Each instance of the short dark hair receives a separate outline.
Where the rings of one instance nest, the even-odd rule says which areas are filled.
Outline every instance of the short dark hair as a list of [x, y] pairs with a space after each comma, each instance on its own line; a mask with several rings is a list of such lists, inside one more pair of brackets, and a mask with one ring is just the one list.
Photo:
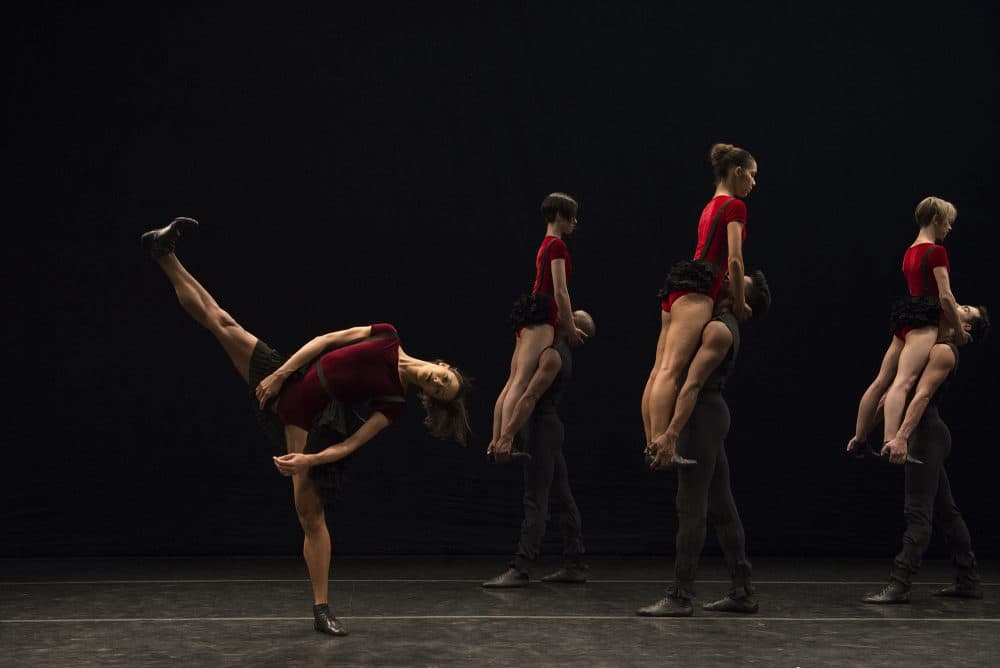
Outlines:
[[[458, 368], [449, 365], [449, 369], [455, 374], [459, 384], [458, 389], [454, 397], [448, 401], [439, 400], [421, 392], [419, 397], [426, 413], [423, 423], [428, 429], [432, 436], [447, 440], [453, 440], [463, 446], [467, 444], [468, 436], [471, 430], [468, 415], [468, 410], [465, 404], [465, 395], [470, 385], [470, 381]], [[435, 363], [442, 363], [444, 360], [435, 360]]]
[[751, 277], [752, 284], [746, 291], [746, 300], [753, 311], [753, 316], [763, 316], [768, 310], [772, 300], [771, 292], [764, 273], [759, 269], [752, 272]]
[[577, 217], [579, 206], [578, 202], [572, 197], [564, 193], [558, 192], [554, 192], [545, 197], [541, 205], [541, 212], [546, 223], [551, 223], [555, 221], [557, 213], [567, 220]]
[[991, 324], [988, 312], [985, 306], [979, 305], [975, 307], [980, 311], [980, 317], [973, 319], [970, 323], [970, 329], [969, 334], [973, 342], [980, 342], [986, 340], [989, 335]]

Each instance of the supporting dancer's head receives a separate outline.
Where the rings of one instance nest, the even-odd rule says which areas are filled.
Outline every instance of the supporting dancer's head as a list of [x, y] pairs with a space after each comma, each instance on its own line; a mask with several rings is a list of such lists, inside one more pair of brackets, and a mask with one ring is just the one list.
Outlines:
[[934, 196], [930, 196], [923, 199], [917, 206], [915, 212], [915, 218], [918, 225], [922, 230], [930, 228], [937, 240], [942, 240], [948, 235], [957, 216], [957, 209], [952, 203]]
[[467, 409], [464, 398], [469, 384], [468, 380], [462, 372], [441, 359], [428, 364], [429, 369], [418, 374], [417, 384], [420, 389], [419, 397], [426, 413], [424, 424], [435, 437], [455, 441], [465, 446], [470, 429]]
[[[752, 316], [757, 317], [765, 315], [769, 309], [772, 299], [770, 288], [763, 271], [758, 269], [754, 271], [749, 275], [744, 276], [744, 294], [745, 300], [752, 310]], [[728, 279], [723, 282], [722, 294], [717, 304], [717, 312], [732, 308], [733, 298]]]
[[545, 221], [549, 225], [555, 225], [563, 236], [572, 234], [577, 224], [579, 205], [575, 199], [567, 194], [559, 192], [554, 192], [545, 197], [541, 205], [541, 212]]
[[738, 197], [746, 197], [756, 185], [757, 169], [757, 162], [749, 152], [732, 144], [716, 143], [710, 148], [710, 159], [716, 186], [724, 185], [729, 192]]
[[964, 331], [968, 333], [970, 342], [981, 342], [988, 338], [991, 324], [988, 312], [985, 306], [981, 305], [976, 306], [966, 305], [960, 305], [958, 308], [959, 320]]
[[575, 310], [572, 315], [575, 326], [585, 333], [586, 340], [590, 340], [596, 333], [596, 326], [593, 318], [588, 312], [581, 310]]

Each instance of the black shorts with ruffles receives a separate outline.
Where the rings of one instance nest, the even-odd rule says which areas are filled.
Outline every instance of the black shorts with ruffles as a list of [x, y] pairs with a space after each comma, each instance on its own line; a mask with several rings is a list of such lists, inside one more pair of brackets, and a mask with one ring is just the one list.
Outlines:
[[[287, 448], [284, 427], [277, 414], [270, 409], [270, 405], [261, 410], [255, 394], [257, 385], [281, 366], [288, 359], [259, 338], [251, 356], [248, 375], [250, 402], [259, 426], [280, 455], [287, 454]], [[331, 400], [321, 414], [317, 417], [309, 431], [304, 453], [313, 454], [347, 438], [347, 411], [339, 401]], [[316, 484], [324, 503], [329, 503], [339, 497], [344, 482], [347, 457], [335, 462], [310, 468], [310, 477]], [[292, 377], [304, 375], [300, 368]]]
[[509, 317], [511, 328], [516, 332], [522, 328], [530, 325], [551, 323], [553, 296], [547, 293], [521, 294], [512, 306]]
[[720, 270], [714, 263], [702, 260], [682, 260], [675, 263], [670, 269], [662, 287], [657, 294], [658, 298], [663, 299], [667, 298], [671, 292], [684, 291], [691, 291], [706, 294], [710, 292], [712, 284]]
[[916, 328], [939, 325], [941, 314], [940, 299], [935, 296], [908, 296], [895, 300], [890, 309], [890, 326], [893, 333], [905, 327], [912, 327]]

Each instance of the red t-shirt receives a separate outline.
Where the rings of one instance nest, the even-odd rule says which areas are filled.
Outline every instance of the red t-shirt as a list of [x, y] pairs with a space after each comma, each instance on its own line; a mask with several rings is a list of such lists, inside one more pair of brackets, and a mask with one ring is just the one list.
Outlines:
[[[391, 337], [365, 340], [326, 352], [320, 358], [324, 373], [332, 392], [340, 401], [349, 406], [372, 402], [373, 409], [384, 414], [391, 422], [403, 413], [404, 402], [379, 401], [374, 397], [385, 396], [405, 397], [405, 391], [399, 378], [398, 361], [400, 343], [396, 330], [390, 323], [372, 324], [371, 335], [391, 333]], [[313, 363], [301, 380], [287, 382], [281, 392], [277, 412], [283, 424], [291, 424], [308, 430], [330, 399], [320, 381]]]
[[[927, 242], [911, 246], [904, 255], [902, 266], [908, 289], [911, 296], [920, 296], [924, 295], [939, 296], [938, 286], [933, 273], [933, 268], [942, 266], [946, 268], [950, 275], [950, 265], [946, 250], [943, 246]], [[924, 256], [927, 255], [926, 269], [922, 268]], [[931, 246], [929, 255], [926, 253]]]
[[[572, 274], [572, 263], [568, 249], [562, 239], [548, 234], [543, 240], [536, 255], [536, 276], [532, 293], [545, 293], [554, 296], [554, 291], [551, 262], [557, 259], [565, 259], [565, 270], [567, 286]], [[558, 322], [558, 306], [553, 298], [550, 313], [550, 322], [554, 327]], [[547, 255], [547, 260], [543, 263], [543, 259]], [[545, 249], [548, 244], [547, 254]]]
[[724, 203], [731, 198], [727, 195], [720, 195], [713, 198], [702, 211], [698, 227], [698, 239], [694, 259], [701, 259], [712, 262], [721, 270], [714, 280], [708, 294], [715, 299], [728, 272], [728, 223], [733, 222], [743, 222], [742, 243], [746, 243], [747, 233], [747, 209], [745, 203], [737, 198], [733, 198], [721, 216], [710, 244], [705, 252], [712, 220]]

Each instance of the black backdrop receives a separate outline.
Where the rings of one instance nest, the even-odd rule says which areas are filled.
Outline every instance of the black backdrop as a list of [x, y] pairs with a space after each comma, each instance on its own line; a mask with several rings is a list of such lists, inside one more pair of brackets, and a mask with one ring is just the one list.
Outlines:
[[[137, 247], [140, 232], [182, 214], [198, 217], [204, 226], [182, 242], [180, 258], [246, 328], [289, 353], [317, 333], [368, 322], [393, 321], [411, 355], [447, 357], [475, 376], [473, 444], [465, 449], [424, 436], [418, 407], [354, 457], [346, 496], [329, 516], [337, 553], [507, 552], [516, 536], [520, 483], [515, 467], [494, 467], [484, 458], [492, 403], [503, 382], [512, 345], [505, 318], [512, 297], [531, 283], [533, 255], [543, 231], [536, 208], [546, 192], [565, 189], [583, 202], [573, 253], [572, 302], [594, 313], [599, 335], [577, 354], [577, 380], [566, 401], [568, 458], [591, 552], [672, 552], [674, 478], [644, 471], [638, 404], [658, 333], [656, 290], [669, 263], [692, 252], [696, 218], [712, 192], [707, 147], [720, 139], [746, 147], [759, 159], [759, 186], [749, 199], [748, 267], [765, 267], [777, 299], [771, 315], [744, 328], [744, 352], [731, 388], [733, 481], [753, 554], [891, 555], [899, 544], [902, 470], [844, 460], [858, 399], [887, 345], [886, 305], [903, 288], [899, 258], [915, 233], [911, 210], [924, 195], [937, 194], [957, 203], [960, 215], [949, 243], [955, 292], [963, 302], [991, 301], [995, 201], [997, 47], [986, 15], [942, 5], [933, 13], [776, 2], [766, 11], [754, 5], [466, 3], [460, 5], [361, 3], [263, 13], [240, 7], [86, 8], [81, 4], [5, 10], [4, 286], [6, 310], [2, 555], [296, 553], [300, 542], [287, 480], [278, 477], [246, 404], [244, 389], [215, 342], [182, 314], [165, 279]], [[961, 375], [944, 410], [956, 443], [950, 470], [980, 556], [996, 556], [1000, 537], [992, 512], [997, 456], [990, 412], [995, 342], [963, 354]]]

